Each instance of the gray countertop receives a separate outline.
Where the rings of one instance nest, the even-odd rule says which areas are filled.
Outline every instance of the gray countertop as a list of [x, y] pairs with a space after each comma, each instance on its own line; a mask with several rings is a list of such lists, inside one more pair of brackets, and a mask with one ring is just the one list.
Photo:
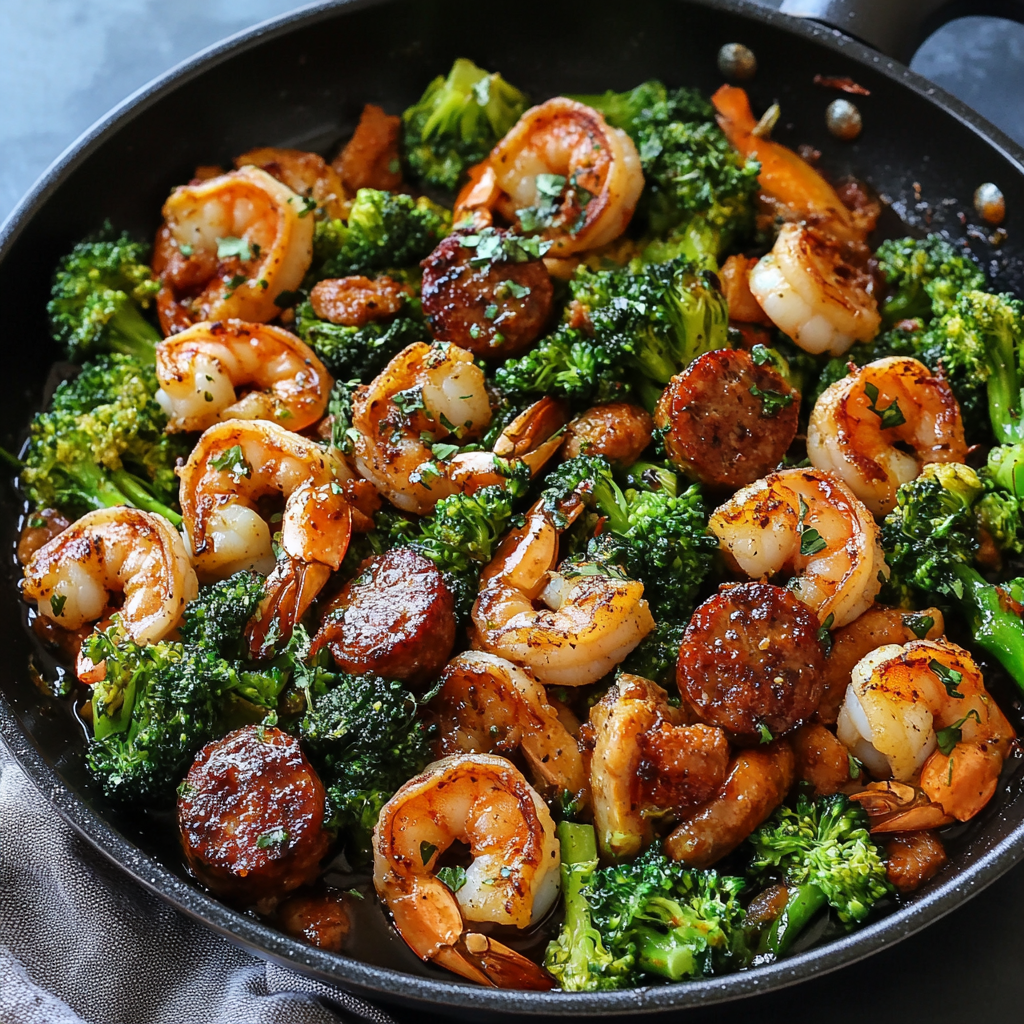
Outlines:
[[[285, 0], [0, 0], [0, 32], [5, 40], [0, 66], [0, 221], [41, 172], [74, 138], [113, 105], [184, 57], [232, 33], [298, 5]], [[943, 1019], [1019, 1020], [1024, 999], [1024, 939], [1018, 923], [1024, 918], [1024, 868], [1022, 864], [978, 897], [929, 930], [860, 964], [788, 991], [688, 1015], [689, 1021], [747, 1022], [755, 1015], [766, 1019], [823, 1020], [831, 1024], [862, 1024], [866, 1017], [879, 1021]], [[946, 26], [924, 44], [911, 66], [971, 104], [1024, 145], [1024, 27], [985, 18], [966, 18]]]

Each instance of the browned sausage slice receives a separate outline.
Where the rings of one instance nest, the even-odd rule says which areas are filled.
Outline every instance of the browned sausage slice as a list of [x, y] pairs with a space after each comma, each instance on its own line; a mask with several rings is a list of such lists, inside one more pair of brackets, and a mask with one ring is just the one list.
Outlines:
[[787, 741], [777, 741], [770, 746], [740, 751], [731, 763], [727, 779], [719, 795], [702, 809], [675, 829], [664, 841], [665, 854], [693, 868], [707, 868], [731, 852], [781, 804], [794, 779], [796, 761]]
[[325, 791], [322, 782], [302, 752], [296, 739], [275, 728], [247, 726], [205, 746], [199, 753], [178, 793], [177, 817], [185, 856], [194, 874], [213, 891], [245, 907], [269, 897], [278, 897], [315, 879], [331, 838], [324, 829]]
[[394, 548], [372, 559], [358, 576], [347, 584], [332, 603], [312, 647], [313, 653], [327, 645], [340, 669], [354, 674], [375, 673], [388, 679], [404, 681], [411, 686], [423, 685], [436, 677], [448, 660], [455, 642], [456, 624], [453, 599], [440, 572], [433, 562], [408, 548]]
[[819, 625], [815, 614], [788, 590], [770, 584], [754, 582], [723, 588], [697, 608], [683, 636], [677, 669], [679, 692], [703, 721], [719, 726], [739, 736], [764, 738], [764, 729], [776, 738], [815, 713], [822, 693], [825, 656], [818, 638]]
[[[502, 359], [522, 352], [541, 334], [550, 316], [554, 289], [549, 274], [542, 260], [519, 262], [504, 259], [494, 262], [479, 255], [479, 246], [466, 245], [469, 240], [480, 236], [456, 232], [444, 239], [422, 263], [422, 307], [430, 322], [436, 340], [452, 342], [479, 355]], [[509, 233], [504, 229], [489, 229], [504, 239]]]
[[717, 350], [702, 355], [670, 381], [658, 402], [654, 417], [656, 426], [667, 430], [664, 444], [672, 462], [710, 486], [734, 489], [753, 482], [777, 467], [797, 433], [800, 394], [767, 362], [759, 366], [749, 351]]
[[626, 402], [614, 402], [587, 409], [568, 424], [562, 450], [564, 459], [570, 459], [582, 454], [605, 456], [615, 467], [626, 468], [635, 463], [652, 439], [653, 420], [642, 407]]

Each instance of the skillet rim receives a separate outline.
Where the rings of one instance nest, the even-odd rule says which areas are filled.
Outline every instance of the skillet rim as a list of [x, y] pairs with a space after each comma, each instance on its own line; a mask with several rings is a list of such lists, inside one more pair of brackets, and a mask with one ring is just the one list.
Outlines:
[[[576, 1016], [627, 1012], [648, 1014], [727, 1001], [782, 988], [849, 965], [928, 926], [997, 879], [1024, 857], [1024, 821], [975, 861], [913, 903], [849, 935], [774, 964], [720, 977], [615, 992], [575, 993], [488, 989], [453, 980], [440, 981], [369, 964], [308, 946], [226, 906], [180, 878], [123, 837], [64, 783], [0, 691], [0, 738], [41, 794], [77, 834], [143, 887], [183, 913], [258, 956], [366, 997], [404, 1006], [445, 1007], [496, 1014]], [[138, 89], [92, 125], [58, 156], [0, 225], [0, 264], [60, 183], [122, 127], [166, 95], [225, 60], [265, 41], [354, 10], [382, 6], [390, 0], [321, 0], [267, 20], [204, 49]], [[776, 27], [864, 64], [955, 118], [1024, 175], [1024, 148], [964, 103], [905, 66], [831, 27], [786, 15], [747, 0], [683, 0], [697, 5]]]

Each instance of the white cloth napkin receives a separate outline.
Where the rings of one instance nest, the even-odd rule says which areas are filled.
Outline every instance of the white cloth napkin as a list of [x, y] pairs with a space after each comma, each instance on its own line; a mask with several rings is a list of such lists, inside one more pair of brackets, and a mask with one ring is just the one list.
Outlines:
[[122, 874], [86, 844], [57, 816], [0, 742], [0, 1024], [336, 1024], [368, 1021], [374, 1024], [397, 1024], [392, 1016], [358, 998], [255, 958], [169, 907]]

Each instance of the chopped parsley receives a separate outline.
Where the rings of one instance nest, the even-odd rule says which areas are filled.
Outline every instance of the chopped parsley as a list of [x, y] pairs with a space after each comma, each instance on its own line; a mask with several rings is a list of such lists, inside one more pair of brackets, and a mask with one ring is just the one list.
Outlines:
[[882, 429], [894, 428], [907, 423], [898, 403], [895, 398], [889, 405], [881, 409], [876, 406], [879, 396], [879, 390], [877, 386], [869, 382], [864, 384], [864, 390], [869, 400], [869, 409], [879, 417]]
[[246, 460], [240, 445], [235, 445], [209, 461], [214, 469], [228, 472], [236, 483], [245, 478], [250, 478], [252, 474], [252, 467]]
[[244, 262], [250, 260], [253, 254], [247, 239], [230, 236], [217, 239], [217, 256], [219, 260], [235, 257]]

